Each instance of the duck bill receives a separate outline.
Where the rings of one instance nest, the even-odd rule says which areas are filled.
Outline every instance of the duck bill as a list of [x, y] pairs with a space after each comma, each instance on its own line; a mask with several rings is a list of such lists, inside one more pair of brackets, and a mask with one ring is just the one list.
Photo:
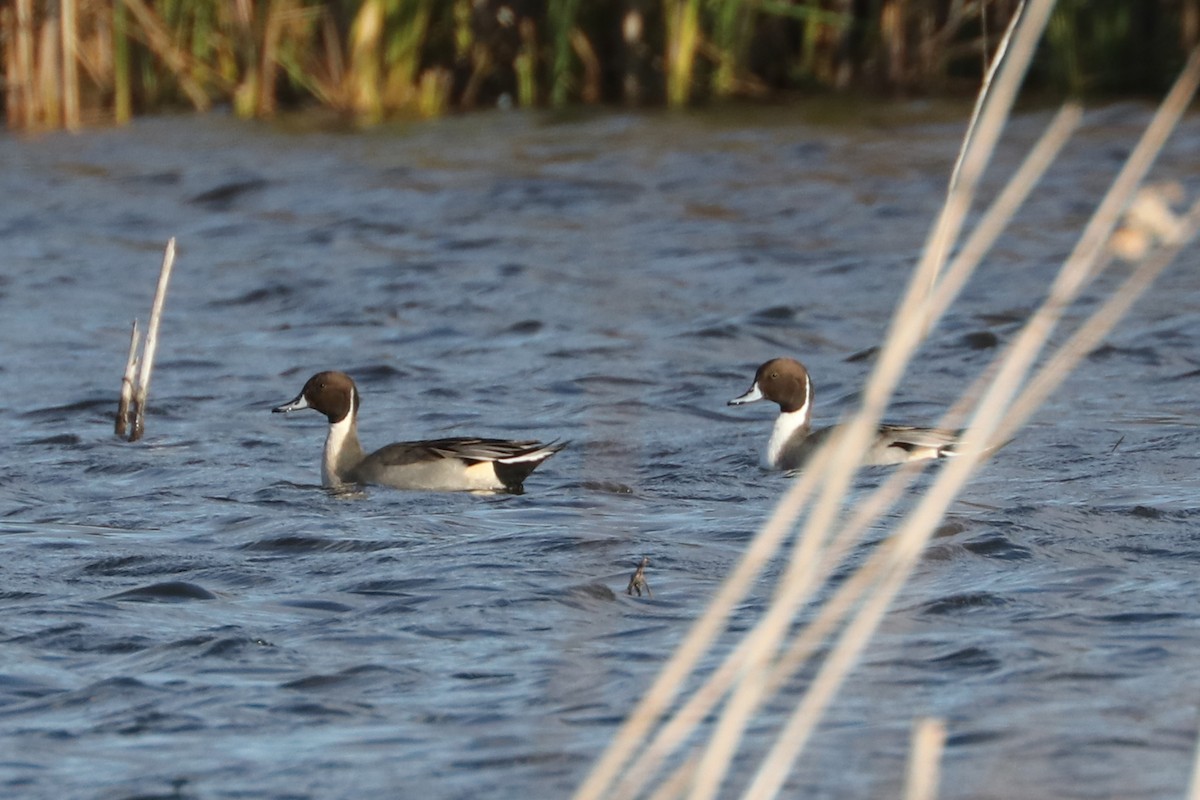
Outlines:
[[728, 405], [741, 405], [756, 402], [764, 399], [764, 396], [756, 380], [747, 392], [740, 396], [728, 401]]
[[271, 409], [273, 413], [285, 413], [310, 407], [303, 392], [288, 403]]

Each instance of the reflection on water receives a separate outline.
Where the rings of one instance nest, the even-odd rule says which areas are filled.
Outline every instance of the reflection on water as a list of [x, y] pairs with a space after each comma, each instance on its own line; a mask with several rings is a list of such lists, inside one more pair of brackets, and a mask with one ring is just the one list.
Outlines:
[[[141, 120], [128, 130], [0, 141], [5, 203], [0, 209], [0, 365], [10, 406], [0, 428], [9, 455], [0, 466], [0, 535], [5, 545], [0, 787], [19, 797], [178, 796], [395, 796], [564, 795], [573, 787], [767, 514], [785, 479], [756, 469], [770, 412], [727, 414], [724, 403], [766, 357], [794, 354], [812, 369], [819, 420], [832, 420], [852, 402], [942, 193], [962, 125], [909, 108], [836, 125], [807, 123], [795, 112], [765, 111], [733, 118], [605, 116], [557, 124], [522, 115], [480, 116], [365, 134], [285, 133], [216, 116]], [[863, 797], [897, 785], [914, 716], [945, 716], [950, 732], [944, 796], [1162, 796], [1185, 787], [1195, 729], [1193, 670], [1200, 646], [1195, 536], [1199, 435], [1195, 425], [1200, 283], [1185, 259], [966, 494], [794, 777], [803, 793]], [[1134, 107], [1105, 110], [1056, 168], [921, 356], [893, 411], [907, 422], [931, 422], [1023, 320], [1146, 114]], [[419, 495], [375, 489], [347, 498], [318, 489], [323, 420], [281, 422], [268, 411], [309, 374], [332, 367], [352, 373], [364, 394], [360, 428], [366, 447], [417, 436], [484, 435], [571, 439], [572, 446], [533, 473], [522, 496]], [[180, 241], [144, 442], [131, 446], [113, 439], [111, 423], [131, 318], [148, 307], [163, 243]], [[1161, 172], [1195, 189], [1200, 127], [1190, 123], [1164, 156]], [[991, 181], [997, 186], [1048, 117], [1018, 119]], [[653, 597], [625, 595], [629, 575], [644, 555]], [[1116, 283], [1102, 277], [1088, 304]], [[742, 608], [744, 625], [767, 597]]]

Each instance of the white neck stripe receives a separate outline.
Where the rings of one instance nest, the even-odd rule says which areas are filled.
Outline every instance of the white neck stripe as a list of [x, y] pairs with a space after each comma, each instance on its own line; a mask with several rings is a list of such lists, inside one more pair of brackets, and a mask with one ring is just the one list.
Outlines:
[[353, 414], [348, 414], [341, 420], [329, 425], [323, 456], [322, 471], [322, 480], [324, 485], [328, 487], [341, 485], [344, 481], [337, 473], [340, 457], [349, 437], [353, 434]]
[[810, 427], [812, 400], [812, 391], [811, 382], [807, 382], [806, 397], [802, 406], [794, 412], [781, 412], [776, 421], [763, 458], [764, 466], [771, 469], [778, 468], [782, 455], [793, 438], [798, 436], [800, 441], [806, 438]]

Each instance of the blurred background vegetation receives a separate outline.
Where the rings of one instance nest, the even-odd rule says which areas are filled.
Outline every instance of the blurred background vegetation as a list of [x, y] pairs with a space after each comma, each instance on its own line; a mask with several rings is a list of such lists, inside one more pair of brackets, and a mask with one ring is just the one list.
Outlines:
[[[126, 122], [134, 114], [226, 103], [242, 117], [268, 117], [283, 109], [323, 106], [365, 125], [395, 116], [434, 116], [495, 105], [533, 107], [597, 104], [684, 107], [741, 98], [769, 100], [797, 93], [871, 92], [877, 96], [972, 93], [1020, 0], [143, 0], [4, 0], [0, 18], [6, 121], [11, 129], [37, 129]], [[1167, 86], [1200, 34], [1200, 0], [1060, 0], [1026, 87], [1061, 95], [1158, 94]]]

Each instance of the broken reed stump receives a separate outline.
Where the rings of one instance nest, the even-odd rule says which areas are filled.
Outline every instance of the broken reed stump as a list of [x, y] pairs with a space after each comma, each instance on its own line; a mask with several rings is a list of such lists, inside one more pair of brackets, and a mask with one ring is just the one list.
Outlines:
[[118, 410], [116, 418], [115, 431], [117, 436], [124, 438], [129, 428], [129, 411], [133, 396], [134, 381], [137, 365], [137, 356], [139, 340], [139, 332], [138, 323], [135, 317], [132, 327], [131, 337], [126, 366], [123, 376]]
[[[133, 324], [128, 357], [122, 380], [119, 405], [115, 422], [115, 434], [132, 442], [139, 440], [144, 433], [146, 401], [154, 358], [157, 347], [158, 331], [167, 288], [175, 258], [175, 240], [173, 236], [167, 244], [157, 285], [148, 327], [144, 342], [140, 341], [138, 325], [136, 318]], [[139, 358], [139, 344], [141, 351]]]

